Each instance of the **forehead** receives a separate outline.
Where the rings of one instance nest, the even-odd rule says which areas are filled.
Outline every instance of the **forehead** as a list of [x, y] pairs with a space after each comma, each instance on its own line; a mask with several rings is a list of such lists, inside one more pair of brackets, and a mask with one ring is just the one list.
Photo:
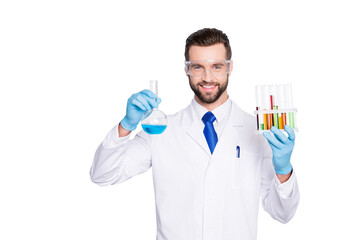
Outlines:
[[226, 49], [223, 43], [218, 43], [213, 45], [207, 46], [198, 46], [194, 45], [189, 48], [189, 60], [191, 61], [204, 60], [226, 60]]

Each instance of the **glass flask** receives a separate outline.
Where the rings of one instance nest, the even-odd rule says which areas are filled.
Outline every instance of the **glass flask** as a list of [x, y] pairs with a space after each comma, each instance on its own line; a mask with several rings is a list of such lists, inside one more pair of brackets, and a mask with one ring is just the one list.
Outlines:
[[[154, 134], [160, 134], [166, 129], [167, 125], [167, 118], [166, 116], [163, 112], [156, 108], [149, 110], [146, 112], [144, 114], [141, 121], [141, 125], [144, 131], [149, 134], [153, 135]], [[158, 95], [158, 81], [156, 80], [151, 80], [150, 83], [150, 90], [156, 94], [157, 97]]]

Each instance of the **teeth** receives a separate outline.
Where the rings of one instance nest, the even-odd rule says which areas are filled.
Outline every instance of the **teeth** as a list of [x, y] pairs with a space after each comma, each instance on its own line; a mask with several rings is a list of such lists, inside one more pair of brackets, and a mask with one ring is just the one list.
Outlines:
[[211, 86], [202, 86], [205, 88], [213, 88], [215, 85]]

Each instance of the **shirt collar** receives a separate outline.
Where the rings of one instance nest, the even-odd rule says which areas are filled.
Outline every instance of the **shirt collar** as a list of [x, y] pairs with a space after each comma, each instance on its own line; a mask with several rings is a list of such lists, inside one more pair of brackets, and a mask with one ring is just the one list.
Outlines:
[[[212, 111], [211, 111], [214, 115], [216, 118], [216, 122], [218, 123], [222, 121], [230, 113], [232, 104], [230, 98], [228, 98], [224, 103]], [[196, 118], [201, 120], [205, 113], [209, 111], [208, 110], [197, 102], [194, 97], [191, 104], [193, 107], [193, 108], [195, 111]]]

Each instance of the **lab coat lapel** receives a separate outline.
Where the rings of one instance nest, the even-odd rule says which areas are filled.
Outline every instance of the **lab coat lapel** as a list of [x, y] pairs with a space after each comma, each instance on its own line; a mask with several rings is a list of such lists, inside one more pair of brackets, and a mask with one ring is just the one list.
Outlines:
[[185, 129], [187, 133], [204, 151], [208, 156], [211, 156], [211, 153], [203, 133], [204, 126], [201, 122], [196, 119], [195, 118], [195, 112], [191, 105], [190, 105], [185, 109], [182, 121], [182, 125]]
[[244, 142], [241, 142], [246, 140], [241, 136], [245, 135], [243, 125], [244, 127], [244, 117], [245, 113], [233, 102], [232, 103], [231, 112], [227, 123], [214, 151], [212, 156], [203, 132], [204, 125], [201, 122], [195, 119], [195, 112], [191, 105], [191, 104], [186, 108], [182, 117], [182, 125], [187, 133], [204, 151], [209, 157], [219, 154], [219, 151], [221, 156], [223, 151], [227, 151], [228, 147], [222, 145], [232, 144], [233, 143], [239, 145], [244, 146]]
[[[244, 139], [244, 127], [243, 129], [244, 123], [244, 113], [233, 101], [232, 104], [230, 115], [227, 123], [220, 138], [214, 151], [213, 155], [220, 156], [227, 156], [229, 153], [229, 146], [231, 150], [232, 149], [236, 149], [236, 146], [240, 146], [240, 147], [244, 146], [244, 141], [247, 139]], [[235, 145], [233, 146], [230, 145]]]

